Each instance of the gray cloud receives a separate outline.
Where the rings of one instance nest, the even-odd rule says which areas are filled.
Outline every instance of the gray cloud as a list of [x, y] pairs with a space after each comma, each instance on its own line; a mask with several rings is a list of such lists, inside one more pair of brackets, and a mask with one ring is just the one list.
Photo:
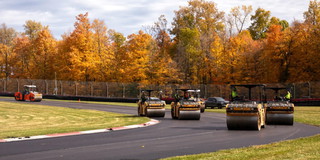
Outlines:
[[[61, 1], [51, 0], [27, 0], [23, 1], [19, 0], [9, 0], [11, 1], [0, 0], [0, 23], [5, 23], [10, 27], [12, 27], [21, 32], [23, 31], [23, 24], [28, 20], [33, 20], [41, 22], [44, 25], [49, 25], [50, 28], [55, 37], [59, 39], [62, 34], [73, 30], [73, 25], [75, 21], [75, 16], [81, 13], [89, 12], [89, 17], [91, 20], [96, 19], [104, 20], [109, 29], [113, 29], [126, 35], [133, 33], [135, 33], [143, 27], [141, 26], [152, 25], [161, 14], [165, 15], [170, 24], [170, 22], [174, 16], [174, 10], [178, 10], [180, 6], [187, 6], [187, 0], [133, 0], [123, 0], [119, 1], [109, 0], [93, 0], [89, 1], [85, 0], [65, 0]], [[219, 10], [228, 13], [232, 7], [242, 5], [251, 5], [255, 8], [261, 7], [271, 11], [272, 15], [286, 20], [290, 22], [295, 19], [303, 19], [303, 12], [307, 10], [309, 1], [285, 0], [287, 1], [279, 0], [214, 0]]]

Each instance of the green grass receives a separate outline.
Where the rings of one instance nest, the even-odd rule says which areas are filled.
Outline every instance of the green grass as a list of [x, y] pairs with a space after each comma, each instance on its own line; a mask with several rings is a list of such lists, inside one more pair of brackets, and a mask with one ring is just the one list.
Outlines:
[[299, 160], [312, 159], [319, 159], [320, 155], [320, 135], [316, 135], [311, 137], [285, 141], [284, 142], [280, 142], [264, 145], [253, 146], [244, 148], [224, 150], [219, 151], [210, 153], [199, 154], [195, 155], [183, 156], [168, 158], [164, 160], [257, 160], [255, 159], [264, 160], [271, 160], [288, 159], [292, 160], [293, 159]]
[[320, 107], [303, 107], [297, 106], [299, 107], [295, 107], [294, 116], [294, 120], [297, 122], [318, 126], [320, 126]]
[[136, 107], [138, 106], [137, 103], [129, 103], [113, 102], [103, 102], [87, 101], [83, 101], [67, 100], [63, 100], [47, 99], [42, 100], [45, 101], [58, 101], [69, 102], [80, 103], [84, 103], [99, 104], [110, 105], [123, 106], [132, 107]]
[[18, 103], [0, 102], [0, 139], [6, 138], [21, 137], [25, 137], [30, 136], [57, 133], [61, 133], [79, 131], [98, 129], [122, 126], [145, 123], [150, 120], [148, 118], [122, 114], [80, 109], [73, 109], [60, 107], [56, 107], [40, 105], [35, 105], [24, 103]]
[[[313, 159], [319, 159], [320, 155], [320, 135], [315, 135], [315, 136], [290, 140], [263, 145], [257, 145], [249, 147], [235, 149], [221, 150], [216, 152], [208, 153], [193, 155], [189, 155], [174, 157], [167, 158], [164, 160], [193, 160], [197, 159], [204, 160], [250, 160], [261, 159], [265, 160], [292, 159], [298, 160]], [[295, 122], [298, 122], [318, 126], [320, 126], [320, 107], [295, 107], [295, 111], [294, 116]], [[225, 113], [225, 109], [209, 109], [205, 111], [213, 112]]]
[[205, 112], [209, 112], [222, 113], [226, 113], [226, 109], [224, 108], [220, 109], [214, 108], [216, 109], [207, 109], [209, 108], [205, 109]]

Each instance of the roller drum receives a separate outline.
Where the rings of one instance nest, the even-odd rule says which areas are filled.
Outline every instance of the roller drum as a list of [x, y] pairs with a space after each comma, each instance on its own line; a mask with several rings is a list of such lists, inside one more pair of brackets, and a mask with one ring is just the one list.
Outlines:
[[266, 123], [269, 124], [278, 124], [289, 125], [293, 125], [293, 119], [294, 121], [293, 114], [280, 114], [274, 113], [270, 114], [272, 113], [267, 113], [266, 116]]
[[244, 129], [249, 129], [260, 130], [260, 125], [258, 116], [227, 116], [227, 126], [229, 130]]
[[192, 111], [181, 111], [180, 109], [178, 119], [181, 120], [199, 120], [200, 118], [200, 110]]
[[146, 114], [147, 117], [164, 117], [165, 115], [165, 108], [161, 108], [163, 109], [147, 109]]

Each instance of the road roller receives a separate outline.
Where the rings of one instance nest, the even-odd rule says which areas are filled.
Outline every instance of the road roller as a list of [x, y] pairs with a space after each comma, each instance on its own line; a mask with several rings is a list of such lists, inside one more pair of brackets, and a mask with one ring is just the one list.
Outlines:
[[240, 129], [249, 130], [260, 130], [265, 127], [265, 109], [263, 104], [264, 90], [265, 85], [261, 84], [250, 84], [246, 85], [230, 85], [231, 89], [230, 102], [226, 107], [226, 116], [227, 128], [230, 130], [236, 130]]
[[36, 91], [36, 86], [34, 85], [24, 85], [24, 91], [22, 92], [17, 92], [14, 94], [15, 100], [20, 101], [25, 101], [36, 102], [40, 102], [42, 99], [42, 94]]
[[[176, 89], [175, 92], [175, 101], [171, 103], [171, 115], [173, 119], [186, 120], [200, 120], [200, 112], [201, 108], [199, 103], [193, 99], [191, 99], [190, 95], [191, 94], [187, 91], [191, 89]], [[183, 96], [180, 96], [181, 92], [183, 92]]]
[[155, 90], [142, 90], [140, 95], [140, 99], [138, 102], [138, 114], [139, 116], [156, 117], [164, 117], [165, 115], [165, 108], [166, 104], [165, 101], [163, 101], [156, 97], [152, 97], [151, 94]]
[[[288, 89], [284, 87], [266, 87], [265, 89], [265, 93], [267, 93], [265, 97], [265, 101], [266, 103], [264, 104], [266, 109], [266, 124], [278, 124], [289, 125], [293, 125], [294, 121], [294, 104], [290, 103], [290, 99], [287, 99], [286, 96], [280, 94], [281, 91], [285, 91], [290, 93], [290, 89]], [[268, 90], [272, 91], [273, 93], [268, 92]], [[274, 97], [272, 97], [268, 95], [272, 95]]]

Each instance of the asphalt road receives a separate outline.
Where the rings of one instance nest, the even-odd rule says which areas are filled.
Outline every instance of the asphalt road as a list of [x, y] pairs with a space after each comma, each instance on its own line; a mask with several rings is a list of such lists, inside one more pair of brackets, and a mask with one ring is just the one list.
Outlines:
[[[161, 123], [149, 127], [100, 133], [52, 138], [13, 142], [0, 143], [0, 160], [15, 160], [19, 159], [28, 160], [55, 160], [59, 159], [82, 160], [86, 159], [95, 160], [110, 159], [114, 160], [119, 159], [125, 160], [148, 159], [156, 159], [179, 155], [194, 154], [208, 152], [212, 152], [223, 149], [236, 148], [254, 145], [265, 144], [273, 142], [320, 134], [320, 128], [312, 126], [296, 123], [292, 126], [278, 125], [269, 125], [260, 131], [228, 131], [226, 126], [225, 115], [223, 114], [206, 112], [201, 115], [201, 120], [172, 120], [169, 110], [164, 118], [156, 118]], [[72, 108], [89, 109], [131, 114], [136, 114], [136, 108], [95, 104], [78, 103], [51, 101], [43, 101], [37, 104], [68, 107]], [[0, 99], [2, 101], [8, 101], [15, 102], [14, 100], [8, 99]], [[21, 103], [30, 103], [28, 102], [18, 102]]]

